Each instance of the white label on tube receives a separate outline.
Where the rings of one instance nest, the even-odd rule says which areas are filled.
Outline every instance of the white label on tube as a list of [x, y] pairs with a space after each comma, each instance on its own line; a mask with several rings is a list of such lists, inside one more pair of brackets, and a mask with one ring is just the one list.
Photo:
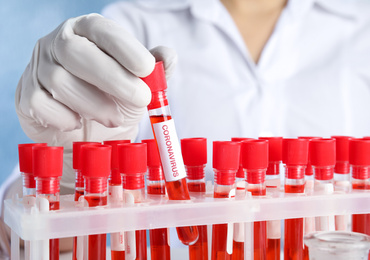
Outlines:
[[185, 168], [182, 157], [180, 145], [175, 128], [174, 122], [172, 119], [170, 120], [154, 124], [153, 123], [153, 128], [158, 145], [161, 160], [166, 181], [169, 182], [178, 180], [182, 179], [186, 177], [186, 173]]
[[281, 224], [280, 220], [270, 220], [272, 221], [267, 221], [267, 238], [270, 239], [280, 239], [281, 235]]
[[111, 250], [114, 251], [124, 251], [125, 249], [124, 236], [124, 232], [119, 232], [115, 233], [111, 233], [110, 235], [111, 239]]

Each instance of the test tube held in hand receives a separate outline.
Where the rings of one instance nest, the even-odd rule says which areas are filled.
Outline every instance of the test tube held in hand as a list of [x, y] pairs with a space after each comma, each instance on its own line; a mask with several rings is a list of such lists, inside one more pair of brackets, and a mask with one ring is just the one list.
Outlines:
[[[60, 181], [63, 171], [63, 147], [57, 147], [41, 146], [33, 147], [33, 172], [35, 176], [36, 180], [36, 197], [40, 197], [48, 199], [49, 203], [49, 211], [59, 210], [60, 206], [59, 195], [60, 197]], [[49, 239], [49, 260], [59, 260], [59, 239]]]
[[[99, 207], [107, 205], [107, 189], [108, 177], [111, 171], [111, 146], [107, 145], [83, 145], [81, 148], [81, 154], [82, 162], [81, 169], [84, 180], [84, 197], [89, 207]], [[95, 234], [88, 236], [88, 260], [106, 260], [106, 234]]]
[[[204, 196], [206, 192], [205, 178], [205, 174], [204, 169], [207, 163], [207, 138], [185, 138], [181, 140], [181, 148], [185, 166], [187, 173], [187, 181], [189, 192], [199, 196]], [[189, 260], [208, 260], [207, 224], [202, 226], [197, 226], [199, 234], [199, 238], [195, 244], [189, 246]]]
[[[154, 139], [147, 139], [141, 141], [147, 145], [147, 195], [166, 195], [165, 187], [165, 183], [161, 164], [156, 143]], [[151, 260], [170, 260], [169, 230], [166, 228], [160, 228], [158, 229], [153, 229], [149, 230], [150, 248], [151, 255]]]
[[[170, 200], [190, 200], [189, 193], [186, 182], [186, 173], [181, 152], [180, 144], [177, 135], [174, 122], [172, 118], [166, 93], [167, 85], [164, 71], [163, 62], [157, 62], [153, 71], [149, 76], [141, 79], [150, 87], [152, 94], [152, 98], [150, 103], [148, 106], [148, 111], [155, 139], [158, 147], [165, 178], [168, 196]], [[177, 227], [177, 233], [180, 240], [183, 244], [188, 245], [195, 243], [198, 237], [198, 231], [196, 226], [191, 226], [187, 227]]]

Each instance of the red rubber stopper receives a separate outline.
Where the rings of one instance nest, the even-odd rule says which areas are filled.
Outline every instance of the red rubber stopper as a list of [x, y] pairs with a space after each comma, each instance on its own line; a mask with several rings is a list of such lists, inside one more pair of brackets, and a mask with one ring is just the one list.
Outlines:
[[110, 181], [111, 185], [121, 185], [122, 180], [120, 174], [119, 167], [118, 144], [129, 143], [132, 141], [128, 140], [108, 140], [103, 142], [104, 145], [109, 145], [112, 147], [111, 158], [111, 168]]
[[89, 144], [81, 146], [81, 170], [84, 177], [106, 178], [109, 176], [111, 169], [111, 155], [112, 147], [109, 145], [92, 145]]
[[163, 62], [164, 61], [158, 61], [160, 62], [156, 62], [155, 67], [152, 73], [148, 76], [144, 78], [140, 78], [148, 85], [152, 93], [152, 98], [150, 104], [148, 105], [148, 109], [154, 109], [162, 107], [168, 105], [168, 101], [166, 97], [163, 93], [167, 88], [167, 84]]
[[238, 170], [239, 166], [240, 158], [240, 143], [236, 142], [228, 141], [214, 141], [213, 144], [213, 168], [217, 169], [218, 170]]
[[101, 143], [99, 142], [89, 142], [79, 141], [77, 142], [73, 142], [73, 169], [77, 170], [81, 170], [81, 146], [84, 145], [101, 145]]
[[349, 174], [350, 172], [349, 157], [349, 140], [353, 139], [353, 137], [345, 136], [332, 136], [336, 141], [336, 158], [335, 173], [344, 174]]
[[365, 138], [359, 139], [356, 138], [349, 140], [349, 162], [351, 165], [358, 166], [370, 166], [370, 139], [363, 139]]
[[128, 189], [140, 189], [145, 187], [144, 178], [143, 178], [147, 168], [147, 143], [131, 143], [129, 144], [122, 144], [118, 145], [119, 157], [120, 161], [119, 163], [120, 167], [120, 171], [123, 177], [123, 188]]
[[185, 139], [181, 139], [181, 149], [183, 157], [184, 163], [187, 166], [199, 166], [203, 165], [207, 163], [207, 139], [205, 138], [183, 138]]
[[143, 142], [141, 143], [146, 143], [147, 145], [147, 156], [148, 176], [148, 180], [153, 181], [159, 181], [164, 180], [164, 177], [160, 159], [158, 148], [155, 139], [146, 139], [141, 141]]
[[286, 138], [288, 139], [283, 139], [283, 155], [282, 157], [283, 161], [286, 165], [293, 166], [295, 165], [300, 166], [304, 165], [305, 166], [307, 165], [308, 157], [308, 148], [309, 140], [301, 138], [293, 139], [295, 138]]
[[267, 169], [268, 165], [268, 142], [269, 141], [260, 139], [258, 140], [252, 140], [244, 141], [242, 142], [241, 151], [243, 160], [242, 162], [243, 168], [248, 170]]
[[27, 143], [25, 144], [20, 144], [18, 145], [19, 161], [20, 172], [33, 174], [32, 152], [33, 148], [33, 147], [40, 146], [47, 146], [47, 144], [45, 143]]
[[283, 138], [281, 137], [259, 137], [259, 139], [268, 141], [268, 152], [269, 150], [268, 157], [270, 162], [277, 161], [281, 161], [282, 159], [282, 144]]
[[315, 179], [320, 180], [329, 180], [333, 178], [334, 171], [334, 167], [336, 162], [336, 146], [335, 139], [329, 138], [331, 139], [326, 139], [314, 139], [310, 141], [310, 155], [311, 163], [315, 168]]

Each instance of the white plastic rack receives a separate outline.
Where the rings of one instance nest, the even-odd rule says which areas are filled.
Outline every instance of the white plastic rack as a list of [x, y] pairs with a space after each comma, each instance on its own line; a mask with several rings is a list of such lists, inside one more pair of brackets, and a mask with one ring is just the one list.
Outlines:
[[309, 195], [285, 194], [281, 192], [268, 193], [266, 197], [259, 198], [248, 196], [244, 198], [222, 199], [214, 199], [210, 193], [202, 197], [194, 197], [189, 201], [170, 201], [164, 196], [157, 195], [148, 197], [143, 203], [137, 204], [128, 203], [120, 205], [109, 205], [104, 207], [94, 208], [80, 207], [81, 202], [74, 202], [74, 195], [61, 195], [60, 210], [54, 211], [42, 210], [48, 207], [46, 199], [34, 199], [25, 203], [22, 199], [14, 198], [5, 201], [5, 223], [12, 229], [12, 259], [16, 260], [19, 255], [19, 237], [25, 240], [37, 241], [55, 238], [82, 236], [91, 234], [108, 233], [168, 227], [174, 227], [196, 225], [206, 225], [224, 223], [236, 223], [320, 216], [357, 214], [370, 213], [370, 191], [353, 191], [347, 194], [337, 193], [326, 195], [315, 194]]

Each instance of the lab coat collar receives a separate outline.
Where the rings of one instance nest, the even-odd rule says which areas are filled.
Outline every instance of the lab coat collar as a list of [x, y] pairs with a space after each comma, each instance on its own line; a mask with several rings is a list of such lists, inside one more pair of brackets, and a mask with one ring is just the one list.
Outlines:
[[313, 8], [320, 8], [321, 10], [343, 18], [352, 19], [356, 19], [359, 13], [355, 4], [354, 1], [338, 0], [289, 0], [287, 6], [288, 11], [296, 18], [300, 18], [304, 17], [306, 13], [310, 11]]

